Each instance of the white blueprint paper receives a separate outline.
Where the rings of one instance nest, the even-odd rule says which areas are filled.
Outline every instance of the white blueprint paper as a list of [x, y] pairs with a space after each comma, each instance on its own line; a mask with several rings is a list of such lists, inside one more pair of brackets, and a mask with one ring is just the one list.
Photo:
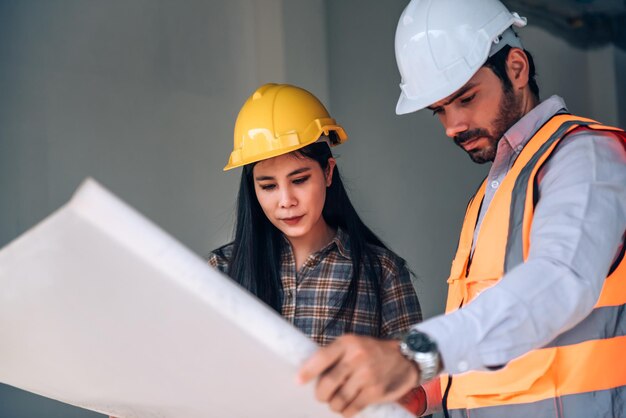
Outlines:
[[[0, 382], [84, 408], [125, 418], [319, 418], [339, 417], [314, 399], [313, 386], [299, 387], [294, 381], [298, 366], [316, 350], [317, 346], [278, 315], [92, 180], [87, 180], [70, 202], [0, 251]], [[396, 403], [367, 409], [361, 417], [407, 418], [411, 416]]]

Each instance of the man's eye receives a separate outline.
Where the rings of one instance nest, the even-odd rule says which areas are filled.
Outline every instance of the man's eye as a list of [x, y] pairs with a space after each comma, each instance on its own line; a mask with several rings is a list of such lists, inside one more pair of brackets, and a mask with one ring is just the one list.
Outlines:
[[467, 104], [469, 103], [475, 98], [476, 94], [472, 94], [471, 96], [466, 97], [460, 100], [462, 104]]
[[304, 177], [298, 178], [293, 180], [293, 183], [296, 184], [300, 184], [304, 183], [308, 180], [310, 176], [306, 176]]

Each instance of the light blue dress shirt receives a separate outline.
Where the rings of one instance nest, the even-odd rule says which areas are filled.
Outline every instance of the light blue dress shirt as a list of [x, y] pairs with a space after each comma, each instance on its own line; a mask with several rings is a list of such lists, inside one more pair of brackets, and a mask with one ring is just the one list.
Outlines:
[[[529, 351], [543, 346], [584, 319], [592, 310], [600, 294], [607, 272], [621, 249], [626, 229], [626, 152], [613, 134], [584, 131], [567, 136], [559, 145], [552, 157], [538, 174], [540, 196], [534, 215], [530, 238], [531, 246], [527, 261], [507, 273], [498, 284], [483, 292], [467, 306], [448, 315], [437, 316], [414, 326], [436, 341], [441, 353], [446, 373], [456, 374], [472, 370], [485, 370], [489, 367], [500, 366]], [[552, 96], [533, 109], [508, 130], [498, 144], [496, 156], [488, 176], [486, 193], [477, 224], [478, 231], [485, 213], [494, 195], [517, 155], [536, 131], [554, 114], [566, 111], [565, 103], [559, 96]]]

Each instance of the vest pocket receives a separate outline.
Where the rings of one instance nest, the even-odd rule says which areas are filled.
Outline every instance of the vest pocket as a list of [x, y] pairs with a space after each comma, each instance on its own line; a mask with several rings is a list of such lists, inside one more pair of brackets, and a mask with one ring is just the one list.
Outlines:
[[448, 293], [446, 307], [446, 313], [450, 313], [456, 310], [465, 303], [466, 298], [464, 273], [467, 259], [458, 257], [453, 260], [450, 275], [447, 280], [448, 286]]

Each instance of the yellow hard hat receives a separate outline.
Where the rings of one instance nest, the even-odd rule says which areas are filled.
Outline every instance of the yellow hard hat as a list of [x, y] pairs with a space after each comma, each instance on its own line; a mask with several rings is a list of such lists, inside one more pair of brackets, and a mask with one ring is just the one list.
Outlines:
[[329, 114], [325, 107], [313, 94], [301, 88], [286, 84], [276, 84], [270, 83], [259, 87], [245, 103], [238, 114], [234, 130], [234, 147], [224, 171], [241, 166], [291, 152], [315, 142], [323, 135], [328, 135], [332, 130], [337, 134], [333, 137], [336, 142], [330, 145], [342, 144], [348, 137], [343, 129]]

